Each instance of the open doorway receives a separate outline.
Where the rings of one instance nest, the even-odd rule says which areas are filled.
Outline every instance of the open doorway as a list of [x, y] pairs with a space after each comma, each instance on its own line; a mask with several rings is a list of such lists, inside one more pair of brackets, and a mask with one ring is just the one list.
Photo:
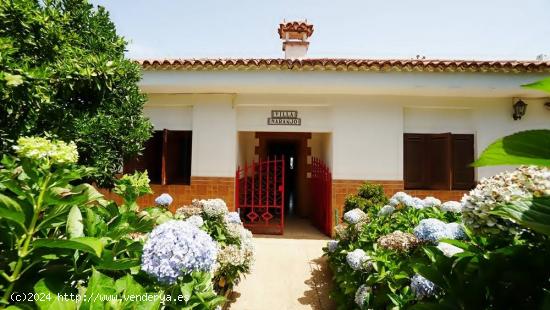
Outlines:
[[[331, 136], [327, 133], [251, 132], [239, 132], [239, 147], [236, 185], [237, 207], [244, 224], [251, 229], [254, 233], [267, 234], [271, 232], [282, 234], [287, 228], [291, 230], [301, 229], [314, 226], [324, 232], [322, 228], [317, 225], [319, 215], [329, 212], [331, 200], [330, 196], [331, 186], [319, 186], [319, 169], [312, 171], [314, 167], [319, 167], [319, 163], [326, 163], [331, 157]], [[325, 204], [319, 203], [319, 197], [323, 197]], [[327, 172], [330, 166], [325, 165]], [[329, 184], [331, 180], [329, 175], [328, 180]], [[284, 175], [280, 172], [284, 169]]]
[[284, 191], [285, 195], [284, 210], [285, 217], [296, 216], [297, 198], [299, 194], [297, 187], [299, 182], [298, 178], [297, 167], [299, 162], [298, 153], [299, 143], [296, 141], [272, 140], [267, 142], [267, 150], [266, 148], [267, 158], [284, 158], [285, 167], [284, 182]]
[[309, 187], [307, 183], [307, 175], [308, 169], [307, 158], [312, 153], [308, 145], [308, 141], [311, 137], [311, 133], [292, 133], [270, 132], [255, 133], [259, 143], [256, 152], [260, 160], [272, 159], [278, 157], [284, 156], [285, 168], [284, 186], [285, 194], [285, 218], [297, 217], [306, 218], [310, 217], [309, 192]]

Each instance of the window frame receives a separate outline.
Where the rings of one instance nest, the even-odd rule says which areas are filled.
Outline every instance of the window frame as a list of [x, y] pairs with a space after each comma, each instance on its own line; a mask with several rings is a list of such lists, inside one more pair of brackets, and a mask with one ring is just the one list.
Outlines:
[[[149, 172], [149, 168], [157, 166], [161, 169], [155, 169], [160, 171], [160, 178], [153, 174], [154, 179], [151, 179], [151, 184], [160, 185], [191, 185], [192, 144], [192, 131], [188, 130], [172, 130], [165, 129], [154, 131], [153, 135], [150, 140], [146, 142], [145, 147], [142, 154], [126, 162], [123, 169], [124, 173], [131, 173], [135, 171], [141, 171], [146, 170]], [[152, 141], [159, 138], [160, 134], [160, 148], [155, 152], [160, 152], [160, 156], [152, 156], [151, 154], [155, 155], [154, 151], [148, 150], [147, 147], [151, 145], [158, 149], [158, 141]], [[181, 174], [174, 174], [172, 169], [182, 169]], [[146, 162], [138, 163], [143, 160], [159, 160], [154, 163]], [[173, 148], [184, 148], [178, 152], [172, 152]], [[176, 145], [171, 145], [174, 140]], [[176, 156], [175, 158], [171, 159], [172, 156]], [[175, 155], [182, 155], [180, 157]]]

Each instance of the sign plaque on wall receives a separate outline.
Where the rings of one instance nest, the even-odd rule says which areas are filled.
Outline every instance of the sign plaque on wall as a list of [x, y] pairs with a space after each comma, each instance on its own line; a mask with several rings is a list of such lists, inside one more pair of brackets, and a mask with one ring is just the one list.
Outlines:
[[268, 125], [285, 125], [300, 126], [301, 124], [301, 118], [298, 118], [298, 111], [296, 110], [272, 110], [271, 112], [271, 116], [267, 120]]

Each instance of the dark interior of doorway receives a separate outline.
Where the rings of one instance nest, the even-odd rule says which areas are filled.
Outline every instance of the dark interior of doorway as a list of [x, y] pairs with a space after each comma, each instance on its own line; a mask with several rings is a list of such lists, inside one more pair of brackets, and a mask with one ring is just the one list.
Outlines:
[[299, 147], [299, 143], [294, 141], [276, 140], [267, 141], [266, 150], [267, 156], [271, 158], [284, 156], [285, 162], [285, 178], [284, 182], [285, 186], [284, 193], [285, 191], [285, 198], [284, 211], [285, 217], [297, 216], [295, 207], [298, 202], [298, 196], [299, 194], [297, 185], [299, 180], [297, 179], [298, 177], [297, 168], [300, 160], [298, 156]]

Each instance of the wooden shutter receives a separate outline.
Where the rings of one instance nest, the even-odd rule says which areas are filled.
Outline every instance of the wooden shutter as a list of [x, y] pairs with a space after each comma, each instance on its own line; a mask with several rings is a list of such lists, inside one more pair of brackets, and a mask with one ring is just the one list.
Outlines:
[[138, 156], [126, 162], [123, 169], [124, 173], [132, 173], [136, 171], [142, 171], [147, 170], [151, 183], [161, 184], [161, 169], [162, 145], [163, 131], [155, 131], [150, 139], [146, 142], [141, 156]]
[[164, 176], [165, 184], [190, 184], [191, 168], [191, 163], [192, 131], [175, 131], [165, 130], [164, 164]]
[[428, 161], [425, 155], [427, 146], [427, 139], [428, 135], [420, 134], [404, 134], [404, 183], [405, 189], [418, 189], [427, 188], [428, 184], [428, 172], [427, 167]]
[[475, 173], [474, 168], [469, 165], [474, 161], [474, 136], [471, 134], [452, 134], [452, 188], [458, 190], [467, 190], [473, 188], [475, 185]]
[[429, 161], [428, 170], [429, 180], [429, 184], [428, 188], [432, 189], [449, 190], [451, 189], [451, 133], [446, 133], [444, 134], [433, 134], [428, 136], [428, 146], [426, 149], [428, 152], [427, 157]]

